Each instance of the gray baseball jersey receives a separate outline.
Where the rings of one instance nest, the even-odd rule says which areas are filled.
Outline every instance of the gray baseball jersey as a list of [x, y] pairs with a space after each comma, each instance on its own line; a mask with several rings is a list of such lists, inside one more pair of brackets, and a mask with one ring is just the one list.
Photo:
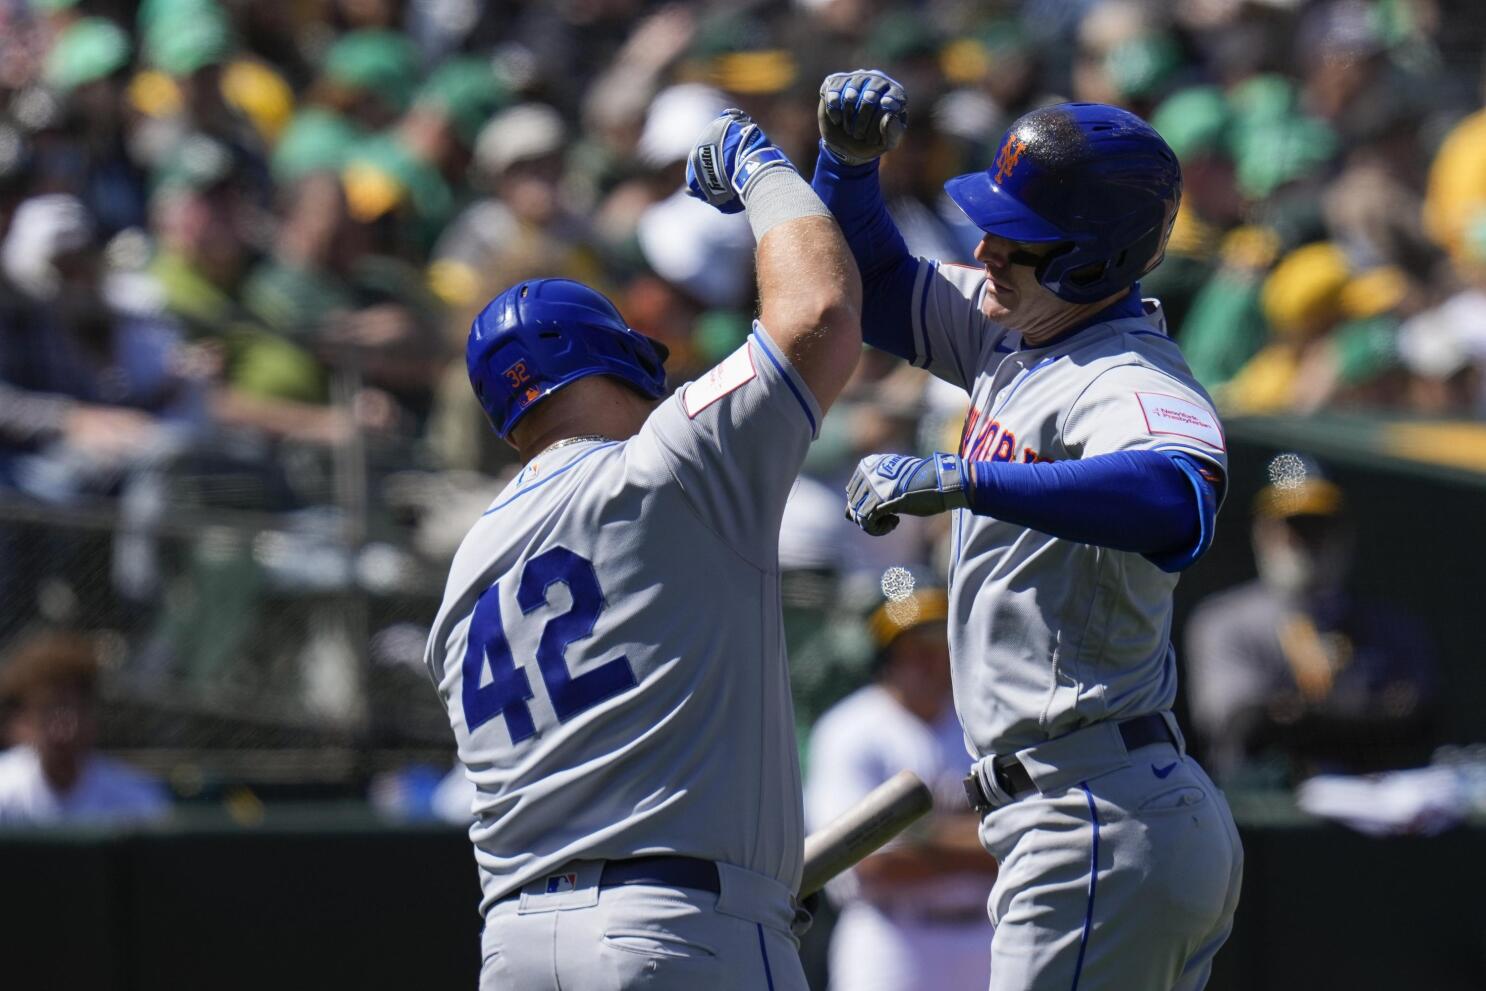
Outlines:
[[425, 657], [454, 729], [460, 758], [477, 790], [471, 832], [483, 885], [483, 908], [569, 861], [675, 853], [736, 865], [795, 889], [799, 881], [803, 838], [801, 789], [779, 601], [777, 543], [783, 507], [821, 416], [813, 395], [760, 325], [746, 344], [706, 375], [682, 387], [651, 414], [639, 434], [624, 442], [585, 441], [554, 447], [531, 460], [468, 534], [456, 555]]
[[[1170, 643], [1172, 593], [1178, 578], [1142, 555], [1081, 544], [960, 510], [954, 512], [949, 625], [956, 706], [973, 756], [1010, 752], [1102, 720], [1127, 718], [1170, 708], [1176, 692], [1175, 658]], [[1159, 304], [1146, 300], [1143, 315], [1096, 324], [1041, 347], [1022, 346], [1018, 334], [989, 321], [979, 310], [985, 280], [982, 268], [921, 261], [912, 308], [916, 364], [969, 392], [971, 401], [959, 453], [969, 459], [1025, 462], [1072, 459], [1126, 450], [1155, 449], [1181, 451], [1211, 465], [1226, 478], [1226, 447], [1217, 415], [1165, 328]]]

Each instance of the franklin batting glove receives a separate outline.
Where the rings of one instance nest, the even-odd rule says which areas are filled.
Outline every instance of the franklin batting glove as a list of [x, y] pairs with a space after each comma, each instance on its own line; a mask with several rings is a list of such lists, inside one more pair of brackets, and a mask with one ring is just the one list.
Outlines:
[[963, 462], [959, 456], [937, 451], [928, 459], [895, 454], [873, 455], [861, 459], [846, 488], [846, 517], [870, 535], [881, 536], [896, 528], [900, 515], [929, 516], [968, 505]]
[[787, 157], [773, 145], [768, 137], [749, 115], [738, 109], [726, 109], [710, 123], [690, 153], [686, 170], [686, 183], [689, 194], [709, 203], [725, 214], [742, 212], [750, 188], [762, 174], [777, 168], [795, 169]]
[[874, 160], [898, 145], [907, 127], [908, 115], [906, 94], [901, 84], [880, 70], [861, 69], [828, 75], [819, 87], [818, 126], [825, 146], [837, 160], [849, 165], [858, 165]]

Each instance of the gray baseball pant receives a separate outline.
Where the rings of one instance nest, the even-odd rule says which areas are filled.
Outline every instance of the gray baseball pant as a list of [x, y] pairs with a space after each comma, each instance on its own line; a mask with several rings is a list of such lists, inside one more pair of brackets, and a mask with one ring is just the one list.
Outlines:
[[1199, 991], [1206, 985], [1214, 956], [1230, 933], [1239, 896], [1243, 862], [1242, 846], [1226, 800], [1196, 761], [1186, 754], [1180, 731], [1166, 715], [1178, 745], [1163, 741], [1128, 752], [1113, 724], [1099, 724], [1016, 754], [1038, 790], [990, 811], [982, 820], [980, 840], [1001, 866], [988, 904], [993, 926], [990, 991]]
[[554, 878], [562, 877], [561, 890], [549, 894], [549, 877], [540, 878], [523, 887], [521, 896], [499, 902], [488, 911], [482, 944], [481, 991], [618, 991], [636, 988], [681, 991], [809, 991], [790, 926], [794, 916], [790, 891], [772, 879], [726, 864], [718, 864], [720, 894], [644, 883], [601, 888], [598, 883], [602, 861], [567, 864]]

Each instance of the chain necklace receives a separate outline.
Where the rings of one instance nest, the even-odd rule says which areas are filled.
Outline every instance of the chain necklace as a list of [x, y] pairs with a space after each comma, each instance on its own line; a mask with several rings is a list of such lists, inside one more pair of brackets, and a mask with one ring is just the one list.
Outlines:
[[579, 443], [612, 440], [602, 435], [593, 435], [581, 435], [563, 439], [548, 446], [531, 459], [533, 461], [561, 448]]

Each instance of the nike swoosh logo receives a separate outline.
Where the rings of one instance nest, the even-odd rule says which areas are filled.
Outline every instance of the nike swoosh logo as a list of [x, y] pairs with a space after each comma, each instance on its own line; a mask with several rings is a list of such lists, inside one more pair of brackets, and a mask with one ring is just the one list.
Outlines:
[[1163, 779], [1166, 778], [1177, 766], [1179, 762], [1173, 762], [1165, 767], [1159, 768], [1152, 764], [1151, 768], [1156, 777]]

